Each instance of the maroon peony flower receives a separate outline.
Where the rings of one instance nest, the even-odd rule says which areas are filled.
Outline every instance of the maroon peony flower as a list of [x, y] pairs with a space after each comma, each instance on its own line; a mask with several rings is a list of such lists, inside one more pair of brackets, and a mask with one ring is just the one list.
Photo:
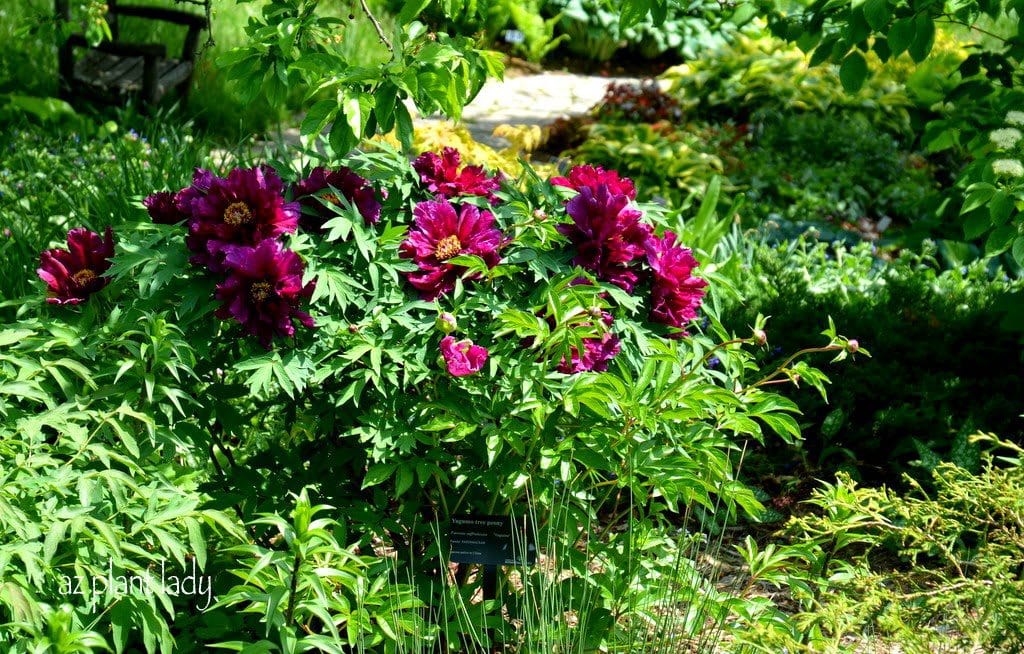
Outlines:
[[219, 179], [206, 169], [195, 168], [193, 174], [193, 183], [189, 186], [180, 190], [176, 193], [164, 192], [157, 192], [147, 197], [143, 202], [149, 213], [154, 223], [173, 224], [190, 219], [192, 215], [192, 202], [206, 194], [215, 179]]
[[71, 229], [67, 235], [67, 249], [59, 248], [46, 250], [40, 254], [40, 266], [37, 270], [37, 274], [48, 286], [47, 302], [52, 304], [67, 305], [79, 304], [108, 284], [110, 279], [102, 275], [111, 267], [110, 259], [114, 254], [114, 246], [112, 230], [108, 226], [103, 237], [84, 228]]
[[222, 262], [229, 248], [236, 245], [255, 246], [265, 239], [296, 230], [299, 214], [299, 203], [285, 203], [282, 196], [283, 184], [275, 171], [270, 166], [260, 166], [249, 169], [233, 169], [227, 178], [211, 177], [207, 193], [203, 194], [201, 186], [196, 184], [182, 192], [182, 201], [191, 205], [191, 215], [186, 243], [195, 254], [192, 258], [194, 264], [208, 266], [212, 272], [222, 272]]
[[468, 338], [457, 342], [454, 337], [449, 335], [442, 339], [440, 343], [440, 348], [450, 374], [456, 377], [467, 376], [480, 371], [489, 354], [484, 347], [476, 345]]
[[143, 204], [147, 210], [153, 222], [159, 224], [177, 224], [188, 217], [184, 215], [179, 211], [175, 202], [175, 194], [167, 191], [162, 191], [150, 195], [144, 199]]
[[302, 286], [303, 262], [295, 252], [286, 249], [275, 239], [265, 239], [255, 247], [235, 246], [227, 248], [223, 265], [228, 274], [227, 278], [216, 287], [216, 297], [223, 302], [215, 314], [222, 319], [233, 318], [245, 328], [246, 332], [257, 337], [262, 345], [269, 348], [274, 336], [292, 336], [296, 332], [292, 320], [297, 320], [308, 329], [314, 327], [314, 321], [307, 313], [298, 309], [299, 300], [310, 297], [315, 282]]
[[692, 276], [692, 271], [699, 265], [689, 249], [677, 244], [677, 235], [670, 231], [666, 231], [662, 238], [652, 237], [647, 242], [647, 260], [653, 273], [652, 288], [652, 307], [650, 317], [652, 321], [674, 327], [681, 328], [695, 318], [705, 294], [706, 281]]
[[494, 192], [500, 188], [501, 176], [488, 177], [481, 166], [466, 166], [459, 170], [461, 163], [461, 155], [455, 148], [444, 147], [440, 156], [432, 152], [422, 153], [413, 163], [413, 168], [419, 175], [421, 181], [431, 193], [449, 198], [461, 195], [470, 195], [487, 197], [493, 203], [497, 202]]
[[620, 178], [618, 172], [613, 170], [607, 171], [599, 166], [583, 165], [573, 167], [569, 172], [568, 177], [555, 177], [550, 180], [552, 185], [571, 188], [577, 191], [588, 188], [594, 191], [601, 185], [607, 186], [610, 193], [614, 195], [625, 195], [631, 200], [636, 199], [636, 189], [632, 180], [624, 177]]
[[628, 267], [629, 263], [645, 253], [645, 244], [651, 233], [650, 226], [640, 222], [641, 212], [628, 206], [629, 198], [625, 195], [611, 193], [606, 185], [594, 190], [588, 187], [582, 187], [579, 194], [567, 203], [567, 211], [573, 219], [573, 224], [558, 225], [558, 231], [569, 238], [577, 252], [572, 263], [592, 272], [600, 279], [613, 283], [631, 292], [637, 281], [637, 274]]
[[355, 205], [367, 224], [375, 224], [380, 220], [381, 205], [369, 181], [348, 168], [344, 167], [329, 171], [323, 167], [315, 167], [308, 177], [293, 185], [294, 196], [306, 210], [299, 218], [299, 223], [302, 228], [309, 231], [321, 231], [324, 222], [335, 215], [313, 196], [318, 194], [321, 199], [337, 206], [341, 206], [340, 199], [330, 190], [331, 186], [338, 191], [351, 203]]
[[[582, 355], [576, 347], [572, 346], [570, 359], [562, 358], [558, 367], [558, 371], [567, 374], [573, 374], [590, 371], [602, 372], [607, 370], [609, 361], [617, 355], [621, 348], [619, 338], [609, 331], [598, 337], [582, 338], [583, 350]], [[603, 311], [602, 320], [607, 327], [611, 326], [613, 318], [609, 313]]]
[[191, 219], [193, 212], [193, 202], [198, 199], [206, 195], [213, 184], [214, 180], [221, 179], [208, 170], [199, 168], [195, 168], [193, 174], [193, 181], [191, 185], [182, 189], [174, 195], [174, 202], [179, 213], [187, 219]]
[[459, 254], [480, 256], [489, 267], [494, 267], [499, 261], [498, 249], [502, 246], [502, 233], [494, 227], [494, 217], [490, 212], [471, 205], [461, 205], [458, 212], [447, 200], [442, 200], [420, 202], [414, 209], [415, 224], [400, 247], [400, 253], [403, 258], [412, 259], [420, 270], [405, 274], [410, 283], [421, 292], [424, 299], [430, 300], [453, 290], [456, 281], [466, 268], [446, 262]]

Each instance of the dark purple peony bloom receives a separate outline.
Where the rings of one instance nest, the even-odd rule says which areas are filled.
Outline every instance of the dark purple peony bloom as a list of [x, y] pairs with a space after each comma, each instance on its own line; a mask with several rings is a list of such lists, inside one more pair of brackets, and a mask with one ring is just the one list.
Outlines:
[[490, 212], [471, 205], [462, 205], [458, 211], [446, 200], [420, 202], [414, 209], [415, 224], [400, 247], [401, 257], [413, 260], [419, 271], [405, 273], [409, 282], [420, 291], [423, 298], [430, 300], [453, 290], [456, 280], [465, 271], [465, 267], [451, 264], [447, 261], [458, 255], [475, 255], [481, 257], [489, 267], [494, 267], [499, 261], [498, 251], [502, 244], [503, 238], [501, 232], [494, 227], [494, 217]]
[[308, 231], [321, 231], [324, 222], [335, 215], [313, 196], [318, 195], [323, 200], [337, 206], [341, 206], [340, 199], [331, 190], [331, 186], [338, 191], [351, 203], [355, 205], [367, 224], [375, 224], [380, 220], [381, 205], [374, 190], [369, 181], [348, 168], [343, 167], [335, 170], [328, 170], [323, 167], [315, 167], [308, 177], [293, 184], [294, 198], [299, 201], [305, 210], [299, 218], [300, 227]]
[[206, 195], [209, 191], [215, 180], [221, 179], [208, 170], [199, 168], [195, 168], [193, 174], [193, 181], [191, 185], [183, 189], [174, 195], [174, 202], [181, 215], [188, 219], [192, 217], [193, 213], [193, 209], [192, 205], [194, 201]]
[[704, 296], [707, 284], [705, 280], [692, 276], [692, 271], [699, 265], [689, 249], [677, 244], [677, 235], [670, 231], [666, 231], [662, 238], [652, 237], [647, 242], [647, 260], [653, 273], [651, 321], [679, 328], [683, 327], [695, 318]]
[[651, 233], [650, 226], [640, 222], [642, 212], [628, 206], [630, 198], [621, 194], [612, 194], [606, 186], [600, 186], [595, 190], [585, 187], [567, 203], [567, 211], [573, 219], [573, 224], [558, 225], [558, 231], [569, 238], [577, 250], [572, 263], [592, 272], [600, 279], [613, 283], [631, 292], [637, 281], [637, 274], [629, 268], [628, 264], [645, 253], [645, 244]]
[[175, 198], [176, 194], [166, 191], [162, 191], [150, 195], [144, 199], [143, 203], [149, 214], [153, 222], [159, 224], [176, 224], [188, 218], [179, 211], [175, 202]]
[[486, 196], [493, 204], [498, 199], [492, 194], [500, 188], [501, 176], [488, 177], [481, 166], [465, 166], [460, 171], [461, 155], [455, 148], [445, 147], [440, 155], [432, 152], [423, 153], [413, 163], [413, 168], [419, 175], [421, 181], [431, 193], [449, 198], [461, 195]]
[[458, 341], [450, 335], [442, 339], [440, 343], [440, 348], [449, 373], [456, 377], [460, 377], [474, 374], [481, 369], [489, 354], [487, 350], [481, 346], [476, 345], [469, 339]]
[[186, 243], [194, 253], [192, 263], [208, 266], [212, 272], [221, 272], [227, 249], [236, 245], [255, 246], [265, 239], [295, 231], [299, 216], [299, 203], [284, 203], [282, 195], [283, 183], [274, 170], [267, 165], [249, 169], [233, 169], [226, 179], [213, 177], [205, 195], [195, 184], [197, 191], [190, 201], [191, 215]]
[[[607, 370], [609, 361], [615, 357], [620, 351], [620, 339], [609, 331], [604, 333], [599, 337], [584, 338], [582, 355], [576, 347], [571, 347], [571, 356], [568, 360], [563, 357], [558, 366], [558, 371], [567, 374], [574, 374], [587, 371], [602, 372]], [[611, 326], [613, 319], [609, 313], [603, 313], [602, 321], [607, 327]]]
[[246, 332], [257, 337], [262, 345], [269, 348], [274, 336], [291, 336], [295, 334], [294, 319], [307, 328], [315, 327], [313, 319], [298, 307], [300, 300], [310, 297], [315, 282], [302, 286], [303, 262], [296, 253], [285, 248], [275, 239], [265, 239], [255, 247], [235, 246], [227, 248], [223, 264], [228, 277], [216, 287], [216, 298], [224, 302], [215, 314], [222, 319], [233, 318], [243, 326]]
[[624, 177], [620, 178], [618, 172], [613, 170], [607, 171], [599, 166], [583, 165], [573, 167], [569, 172], [567, 177], [555, 177], [550, 180], [552, 185], [571, 188], [577, 191], [588, 188], [594, 191], [601, 185], [607, 186], [609, 192], [613, 195], [625, 195], [631, 200], [636, 199], [636, 189], [632, 180]]
[[40, 254], [40, 266], [37, 270], [37, 274], [48, 286], [47, 302], [52, 304], [71, 305], [82, 303], [92, 294], [102, 289], [109, 283], [110, 279], [102, 275], [111, 267], [110, 259], [114, 254], [114, 246], [112, 230], [108, 226], [103, 237], [82, 227], [70, 230], [67, 236], [67, 249], [59, 248], [47, 250]]

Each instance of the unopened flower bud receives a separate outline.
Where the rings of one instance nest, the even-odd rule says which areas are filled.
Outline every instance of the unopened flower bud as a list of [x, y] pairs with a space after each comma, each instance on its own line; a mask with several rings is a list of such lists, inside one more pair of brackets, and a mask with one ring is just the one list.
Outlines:
[[595, 318], [603, 318], [603, 310], [599, 307], [591, 307], [588, 311], [589, 315]]
[[539, 221], [543, 221], [548, 217], [545, 211], [541, 209], [537, 209], [533, 211], [533, 216], [535, 220]]
[[455, 316], [448, 312], [444, 312], [439, 315], [435, 321], [435, 325], [438, 330], [445, 334], [450, 334], [456, 330], [458, 325]]
[[767, 344], [767, 335], [765, 331], [761, 329], [755, 329], [753, 332], [753, 338], [758, 346], [763, 346]]
[[358, 332], [359, 331], [359, 327], [358, 326], [354, 324], [350, 324], [349, 326], [348, 324], [348, 329], [349, 333], [354, 334]]
[[859, 349], [859, 342], [855, 339], [850, 339], [847, 343], [847, 351], [852, 354], [856, 353]]

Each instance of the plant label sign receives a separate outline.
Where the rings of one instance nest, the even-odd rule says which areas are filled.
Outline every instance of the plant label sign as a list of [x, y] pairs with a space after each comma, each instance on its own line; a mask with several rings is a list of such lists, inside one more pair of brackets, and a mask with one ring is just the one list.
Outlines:
[[499, 516], [469, 516], [451, 517], [449, 528], [450, 561], [455, 563], [496, 565], [533, 565], [536, 561], [536, 547], [525, 517]]

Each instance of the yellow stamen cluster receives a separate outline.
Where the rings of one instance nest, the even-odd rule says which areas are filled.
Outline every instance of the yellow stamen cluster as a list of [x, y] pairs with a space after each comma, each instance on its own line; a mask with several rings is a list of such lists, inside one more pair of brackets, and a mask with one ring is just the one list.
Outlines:
[[97, 277], [96, 273], [90, 269], [84, 269], [77, 272], [71, 276], [73, 282], [80, 286], [84, 286], [94, 281]]
[[224, 210], [223, 219], [225, 224], [232, 226], [237, 226], [245, 224], [249, 224], [253, 222], [253, 215], [248, 205], [243, 202], [236, 202], [231, 204]]
[[265, 302], [274, 293], [274, 288], [271, 283], [264, 281], [253, 283], [249, 291], [250, 297], [254, 302], [259, 303]]
[[461, 253], [462, 245], [456, 235], [449, 235], [438, 242], [435, 248], [434, 254], [439, 261], [444, 261], [456, 256]]

